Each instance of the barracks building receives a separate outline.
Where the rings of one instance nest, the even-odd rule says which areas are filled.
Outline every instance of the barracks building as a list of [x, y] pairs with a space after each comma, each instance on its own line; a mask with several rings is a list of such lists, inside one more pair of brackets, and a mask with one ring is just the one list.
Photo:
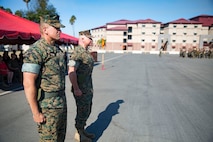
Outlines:
[[108, 23], [106, 25], [94, 28], [90, 30], [93, 37], [93, 45], [92, 50], [95, 51], [103, 49], [106, 50], [125, 50], [129, 51], [150, 52], [158, 52], [162, 47], [165, 51], [170, 52], [179, 53], [179, 51], [183, 49], [188, 50], [195, 48], [202, 48], [209, 45], [213, 40], [213, 15], [202, 15], [187, 19], [181, 18], [167, 23], [163, 23], [151, 19], [139, 20], [132, 21], [124, 19]]

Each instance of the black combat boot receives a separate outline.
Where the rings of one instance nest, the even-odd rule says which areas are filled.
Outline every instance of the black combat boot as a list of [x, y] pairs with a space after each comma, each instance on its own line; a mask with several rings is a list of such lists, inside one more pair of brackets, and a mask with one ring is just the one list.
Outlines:
[[92, 139], [96, 138], [95, 137], [95, 134], [87, 132], [84, 128], [83, 131], [84, 135]]
[[92, 142], [92, 140], [84, 134], [84, 129], [78, 129], [75, 134], [75, 140], [77, 140], [79, 142]]

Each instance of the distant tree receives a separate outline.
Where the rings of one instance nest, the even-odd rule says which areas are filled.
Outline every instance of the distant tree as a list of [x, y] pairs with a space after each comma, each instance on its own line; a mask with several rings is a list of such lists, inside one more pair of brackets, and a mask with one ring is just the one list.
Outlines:
[[106, 44], [106, 40], [102, 38], [98, 40], [97, 43], [98, 46], [103, 48]]
[[28, 2], [29, 4], [30, 0], [22, 0], [26, 3], [27, 9], [29, 12], [29, 7]]
[[74, 24], [76, 20], [76, 18], [73, 14], [70, 19], [70, 21], [69, 21], [73, 28], [73, 36], [75, 36]]
[[20, 17], [24, 17], [24, 12], [20, 10], [18, 10], [15, 12], [15, 16], [16, 15]]
[[5, 10], [10, 13], [13, 14], [11, 9], [10, 8], [6, 8]]
[[48, 0], [35, 0], [34, 3], [35, 1], [34, 8], [31, 10], [24, 13], [26, 14], [24, 14], [26, 19], [33, 21], [37, 23], [39, 23], [40, 19], [40, 16], [45, 15], [50, 15], [57, 14], [56, 10], [53, 5], [48, 5]]
[[50, 0], [36, 0], [37, 4], [37, 6], [36, 10], [42, 11], [46, 11], [48, 6], [48, 1]]
[[101, 46], [102, 39], [98, 39], [100, 40], [97, 40], [97, 45], [100, 46]]
[[12, 14], [12, 12], [10, 8], [5, 8], [2, 6], [0, 6], [0, 10], [1, 9], [8, 12]]
[[[28, 8], [28, 6], [29, 2], [33, 2], [33, 6], [29, 11], [29, 7], [27, 11], [17, 10], [15, 13], [15, 15], [17, 15], [21, 17], [23, 17], [34, 22], [39, 23], [40, 19], [40, 16], [45, 15], [52, 15], [57, 14], [56, 9], [53, 5], [48, 5], [48, 1], [50, 0], [24, 0], [22, 1], [26, 2]], [[8, 8], [5, 9], [4, 7], [0, 6], [0, 9], [2, 9], [8, 12], [12, 13], [12, 11]]]
[[27, 19], [34, 22], [39, 23], [40, 19], [39, 16], [40, 18], [39, 14], [38, 14], [33, 11], [28, 11], [26, 14], [26, 19]]

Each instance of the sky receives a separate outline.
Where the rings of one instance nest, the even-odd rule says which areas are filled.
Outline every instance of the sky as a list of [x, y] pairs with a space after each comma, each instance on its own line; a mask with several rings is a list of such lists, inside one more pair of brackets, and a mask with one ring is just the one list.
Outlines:
[[[187, 19], [195, 17], [201, 15], [213, 15], [213, 0], [49, 0], [49, 4], [53, 5], [56, 9], [57, 12], [60, 16], [61, 23], [67, 27], [62, 28], [62, 32], [73, 36], [78, 37], [78, 32], [80, 31], [92, 29], [101, 26], [106, 25], [106, 23], [112, 22], [123, 19], [130, 20], [140, 20], [151, 19], [159, 22], [166, 23], [182, 18]], [[11, 9], [14, 14], [16, 10], [27, 10], [26, 3], [21, 0], [0, 0], [0, 6]], [[74, 28], [69, 22], [72, 15], [75, 15], [76, 19], [74, 24]], [[29, 4], [29, 8], [33, 8], [33, 0]]]

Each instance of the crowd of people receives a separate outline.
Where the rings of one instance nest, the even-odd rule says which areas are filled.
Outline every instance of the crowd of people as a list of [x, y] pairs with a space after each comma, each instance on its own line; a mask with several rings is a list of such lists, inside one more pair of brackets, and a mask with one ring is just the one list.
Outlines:
[[12, 85], [14, 83], [22, 83], [22, 76], [21, 69], [23, 62], [23, 54], [21, 50], [18, 56], [15, 49], [9, 56], [9, 52], [4, 50], [3, 55], [0, 55], [0, 71], [1, 81], [3, 85], [3, 86], [8, 87]]
[[181, 57], [185, 58], [183, 57], [196, 58], [213, 58], [213, 44], [211, 43], [210, 42], [209, 46], [201, 48], [191, 48], [188, 50], [187, 50], [184, 48], [183, 47], [180, 51], [180, 57]]

